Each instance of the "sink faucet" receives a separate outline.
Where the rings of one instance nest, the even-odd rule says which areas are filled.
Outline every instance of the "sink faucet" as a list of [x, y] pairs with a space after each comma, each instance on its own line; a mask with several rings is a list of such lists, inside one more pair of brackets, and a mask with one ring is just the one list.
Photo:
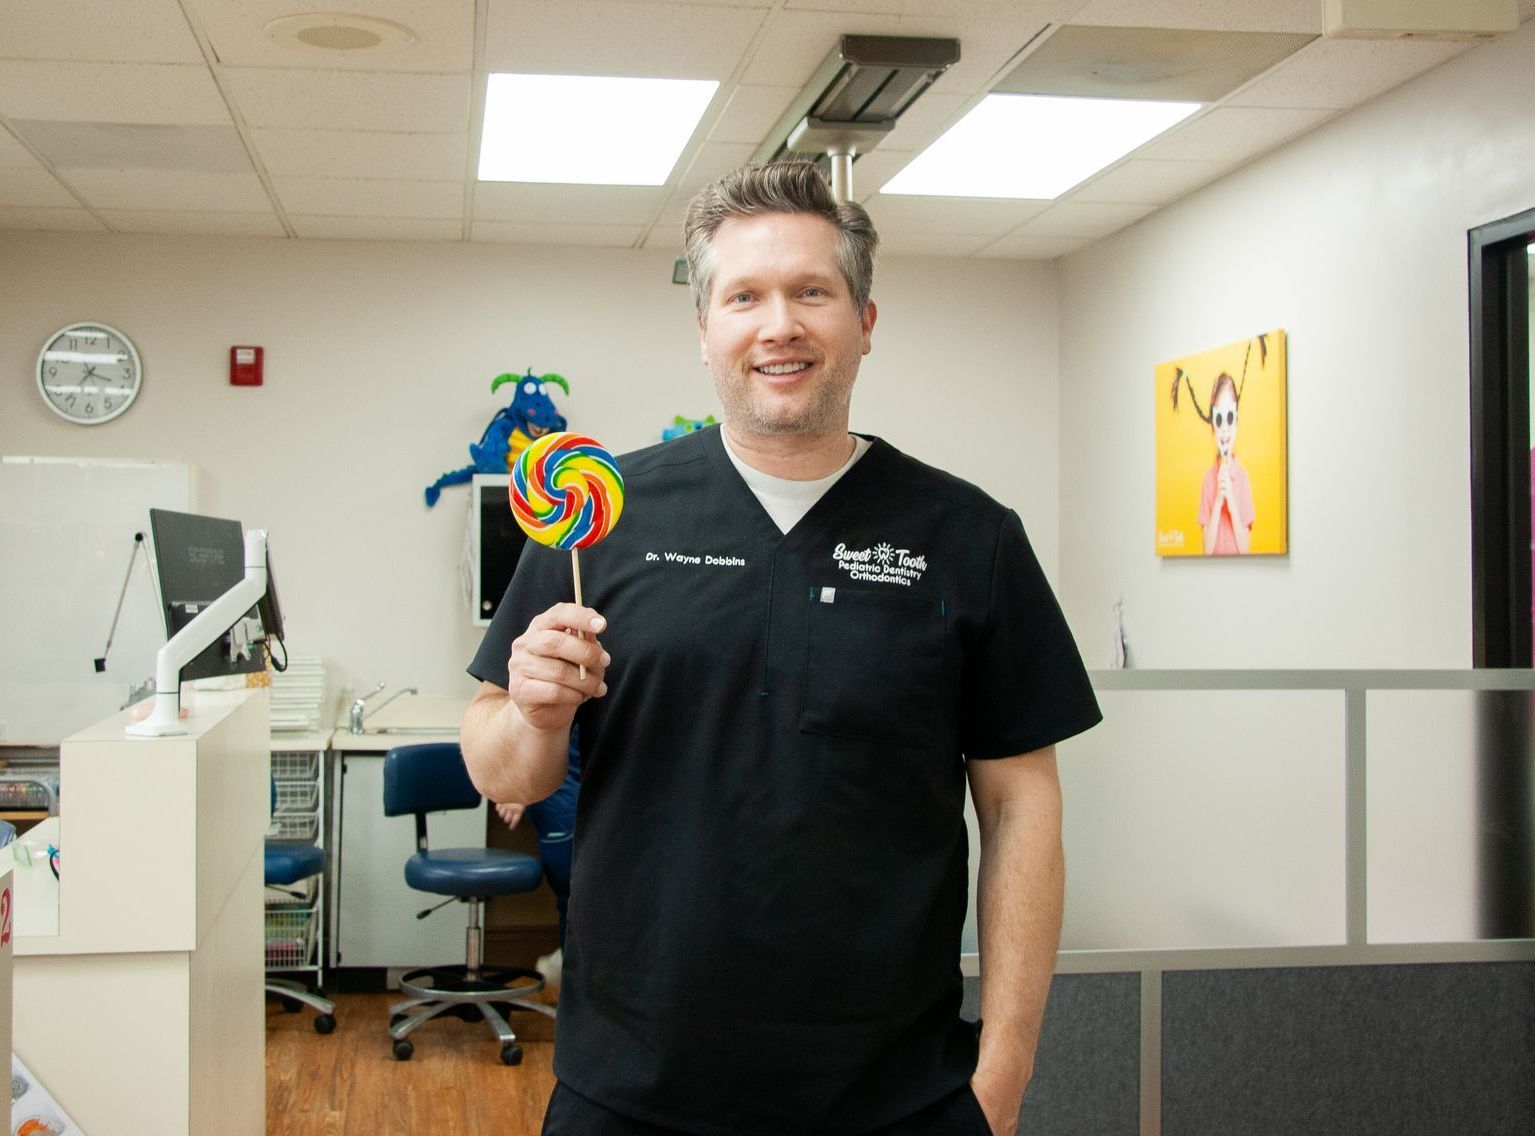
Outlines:
[[396, 698], [405, 694], [416, 695], [419, 691], [414, 687], [408, 687], [398, 690], [370, 709], [366, 709], [366, 703], [386, 688], [387, 682], [380, 682], [371, 692], [357, 698], [350, 707], [349, 720], [349, 732], [353, 734], [364, 734], [364, 720], [384, 707]]

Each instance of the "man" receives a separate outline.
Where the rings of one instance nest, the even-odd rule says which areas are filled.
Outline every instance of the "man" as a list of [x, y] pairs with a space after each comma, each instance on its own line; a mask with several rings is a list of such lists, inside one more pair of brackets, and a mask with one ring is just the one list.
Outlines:
[[[789, 163], [740, 170], [702, 191], [684, 226], [703, 357], [725, 409], [723, 425], [621, 459], [628, 491], [622, 523], [583, 559], [589, 608], [558, 601], [570, 594], [568, 557], [530, 549], [470, 670], [484, 681], [462, 725], [464, 752], [475, 782], [491, 800], [536, 800], [561, 784], [569, 725], [577, 721], [584, 763], [548, 1136], [820, 1136], [1012, 1133], [1029, 1075], [1058, 940], [1063, 880], [1054, 743], [1096, 723], [1099, 714], [1075, 648], [1016, 516], [973, 487], [848, 430], [850, 393], [877, 318], [869, 295], [877, 236], [861, 206], [837, 204], [813, 165]], [[960, 937], [967, 901], [966, 775], [982, 826], [979, 896], [984, 1031], [961, 1021]]]

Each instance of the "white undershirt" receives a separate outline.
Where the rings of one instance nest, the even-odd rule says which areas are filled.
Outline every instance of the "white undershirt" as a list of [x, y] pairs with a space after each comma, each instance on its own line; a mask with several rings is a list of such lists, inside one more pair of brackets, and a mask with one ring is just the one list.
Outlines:
[[795, 480], [776, 477], [749, 466], [731, 447], [722, 430], [721, 437], [726, 453], [744, 480], [781, 532], [788, 533], [830, 488], [867, 452], [872, 443], [867, 439], [854, 434], [855, 449], [847, 462], [828, 476], [812, 480]]

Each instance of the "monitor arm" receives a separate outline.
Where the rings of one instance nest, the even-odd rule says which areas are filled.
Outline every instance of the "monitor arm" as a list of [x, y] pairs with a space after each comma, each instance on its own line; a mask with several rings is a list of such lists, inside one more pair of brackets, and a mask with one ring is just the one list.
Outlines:
[[263, 530], [252, 530], [244, 534], [244, 579], [199, 612], [195, 618], [172, 637], [157, 653], [154, 704], [149, 718], [125, 727], [125, 734], [134, 737], [153, 737], [186, 734], [186, 730], [179, 722], [181, 669], [240, 620], [266, 593], [268, 582], [266, 551], [267, 533]]

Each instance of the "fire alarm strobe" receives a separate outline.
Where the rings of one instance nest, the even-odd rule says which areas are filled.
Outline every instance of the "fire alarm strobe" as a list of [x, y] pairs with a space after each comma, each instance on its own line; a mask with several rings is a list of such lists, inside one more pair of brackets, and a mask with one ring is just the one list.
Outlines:
[[259, 346], [231, 346], [230, 351], [230, 384], [237, 386], [260, 386], [263, 382], [263, 363], [264, 349]]

